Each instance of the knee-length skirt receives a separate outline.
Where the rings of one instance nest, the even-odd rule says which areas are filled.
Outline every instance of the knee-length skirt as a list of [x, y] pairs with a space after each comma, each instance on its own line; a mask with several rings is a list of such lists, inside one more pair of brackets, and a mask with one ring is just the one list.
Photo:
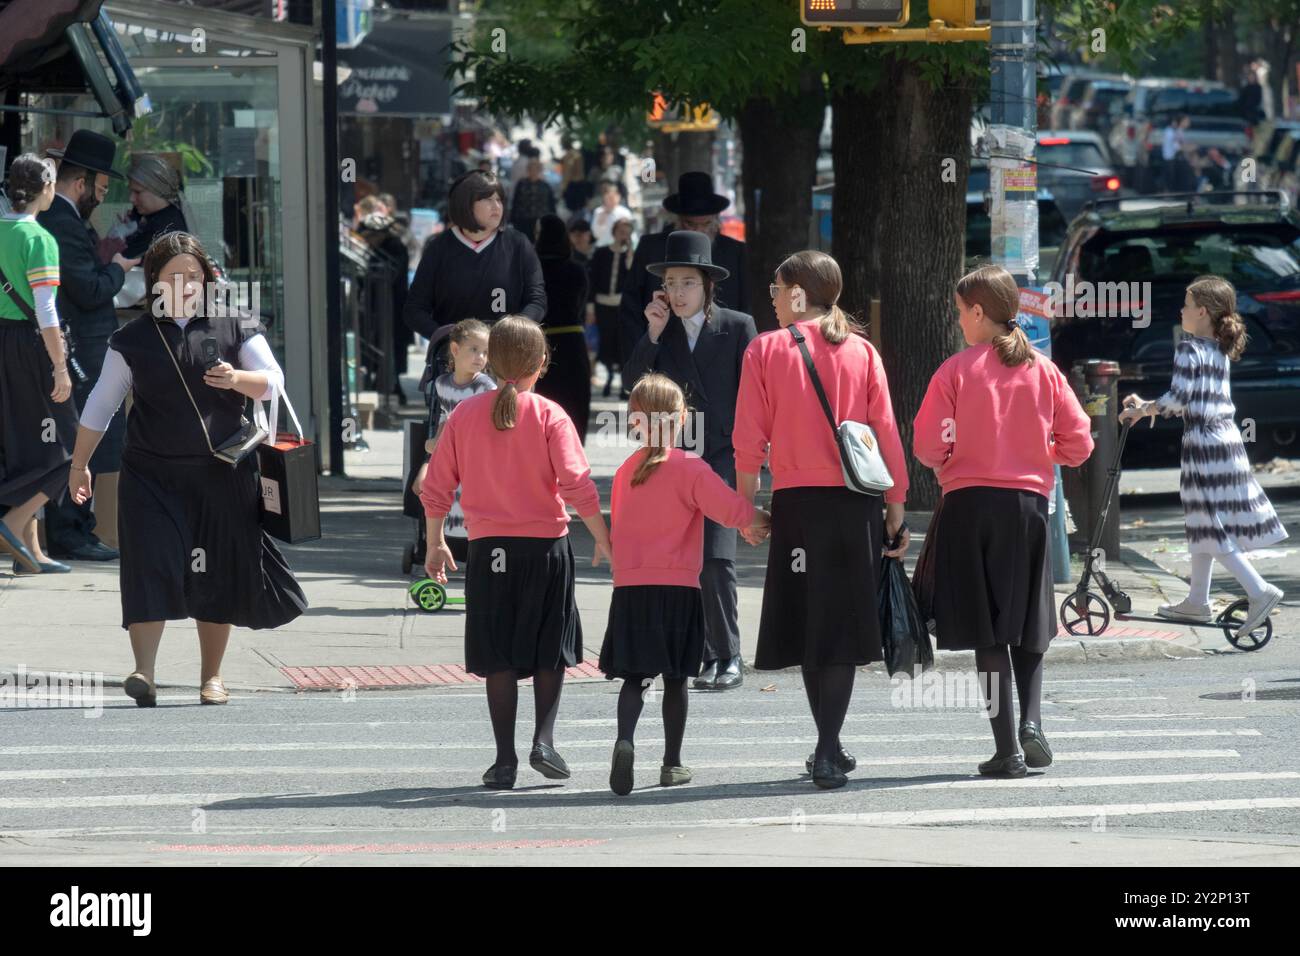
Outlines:
[[469, 540], [465, 588], [466, 603], [465, 668], [480, 677], [512, 669], [523, 679], [540, 670], [554, 670], [577, 665], [582, 655], [582, 627], [576, 603], [575, 566], [568, 534], [554, 539], [504, 536], [478, 538]]
[[600, 669], [610, 678], [662, 675], [670, 680], [699, 676], [706, 634], [701, 588], [696, 587], [661, 585], [615, 587], [611, 601], [608, 623], [599, 659]]
[[1049, 548], [1048, 501], [1043, 495], [1016, 489], [973, 486], [946, 493], [933, 545], [935, 580], [933, 599], [937, 647], [947, 650], [975, 649], [998, 645], [1017, 646], [1034, 653], [1044, 653], [1057, 632]]
[[53, 390], [53, 370], [42, 339], [32, 323], [0, 319], [0, 506], [17, 507], [42, 492], [57, 504], [66, 492], [72, 451], [75, 442], [79, 419], [73, 398], [57, 404], [50, 397]]
[[811, 669], [833, 664], [865, 664], [883, 659], [877, 596], [883, 541], [883, 502], [881, 496], [860, 494], [843, 487], [799, 487], [774, 491], [771, 504], [772, 523], [755, 667], [762, 670], [801, 666]]
[[258, 629], [279, 627], [300, 615], [308, 607], [306, 598], [277, 547], [260, 525], [260, 484], [253, 455], [235, 467], [211, 457], [167, 459], [128, 448], [123, 456], [118, 491], [121, 595], [124, 627], [139, 622], [187, 619]]

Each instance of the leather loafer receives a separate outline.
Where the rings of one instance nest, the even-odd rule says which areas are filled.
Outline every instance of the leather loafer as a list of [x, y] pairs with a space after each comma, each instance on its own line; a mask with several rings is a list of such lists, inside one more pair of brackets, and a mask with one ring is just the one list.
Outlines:
[[996, 757], [982, 763], [978, 767], [979, 773], [986, 776], [1014, 778], [1021, 778], [1027, 776], [1027, 768], [1024, 760], [1020, 754], [1014, 754], [1007, 757], [1000, 758]]
[[1033, 722], [1027, 721], [1021, 723], [1019, 729], [1019, 740], [1023, 751], [1025, 764], [1031, 768], [1041, 768], [1049, 766], [1053, 760], [1053, 755], [1050, 747], [1039, 725]]
[[814, 762], [812, 773], [813, 782], [819, 789], [835, 789], [845, 786], [848, 781], [847, 777], [830, 759], [822, 759]]
[[50, 560], [37, 562], [39, 568], [38, 572], [30, 571], [16, 559], [13, 564], [12, 570], [15, 576], [31, 575], [35, 573], [70, 573], [73, 569], [68, 565], [55, 561]]
[[634, 784], [634, 746], [632, 742], [627, 740], [618, 740], [616, 744], [613, 753], [609, 782], [610, 789], [615, 795], [625, 796], [632, 791]]
[[[856, 759], [841, 746], [836, 757], [836, 763], [840, 771], [847, 773], [851, 772], [856, 769]], [[806, 771], [811, 774], [813, 771], [815, 756], [815, 752], [810, 754], [805, 763]]]
[[18, 536], [14, 533], [0, 520], [0, 547], [14, 556], [16, 565], [21, 565], [30, 573], [40, 573], [40, 565]]
[[83, 561], [108, 561], [117, 560], [120, 555], [118, 551], [107, 547], [101, 541], [93, 540], [71, 550], [55, 552], [51, 551], [52, 555], [59, 558]]
[[202, 685], [200, 696], [201, 705], [221, 705], [229, 703], [230, 697], [229, 693], [222, 680], [218, 677], [209, 680]]
[[667, 787], [690, 783], [693, 778], [692, 770], [686, 767], [662, 765], [660, 776], [660, 786]]
[[541, 743], [536, 743], [530, 752], [529, 761], [531, 767], [548, 779], [567, 779], [571, 776], [569, 768], [561, 756], [551, 746]]
[[515, 785], [517, 774], [517, 765], [493, 764], [483, 775], [482, 780], [484, 787], [491, 789], [512, 789]]
[[743, 660], [739, 655], [728, 660], [719, 670], [714, 686], [714, 690], [726, 690], [741, 686], [743, 682]]
[[708, 690], [714, 689], [718, 676], [718, 661], [711, 661], [706, 664], [699, 676], [694, 679], [693, 685], [695, 689]]
[[139, 672], [134, 672], [124, 679], [123, 686], [124, 692], [135, 701], [138, 707], [156, 707], [157, 703], [156, 688], [155, 684]]

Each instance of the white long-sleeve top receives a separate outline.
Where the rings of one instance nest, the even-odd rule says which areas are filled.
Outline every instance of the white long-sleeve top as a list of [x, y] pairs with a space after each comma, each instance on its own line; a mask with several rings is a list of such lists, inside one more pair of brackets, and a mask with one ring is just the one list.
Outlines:
[[[80, 424], [94, 431], [104, 432], [134, 383], [130, 368], [120, 353], [111, 347], [107, 352], [100, 376], [88, 399], [80, 417]], [[258, 334], [242, 344], [238, 356], [238, 369], [248, 371], [265, 372], [268, 377], [268, 388], [256, 399], [265, 400], [270, 398], [274, 387], [283, 390], [284, 376], [264, 335]], [[177, 324], [184, 330], [190, 319], [176, 319]]]

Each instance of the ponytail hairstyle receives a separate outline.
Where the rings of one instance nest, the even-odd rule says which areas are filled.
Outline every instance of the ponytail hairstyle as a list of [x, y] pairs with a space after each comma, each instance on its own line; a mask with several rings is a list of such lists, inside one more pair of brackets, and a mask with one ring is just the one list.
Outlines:
[[492, 411], [493, 424], [499, 431], [513, 428], [517, 422], [518, 382], [545, 368], [549, 358], [546, 339], [541, 327], [534, 321], [523, 315], [508, 315], [497, 321], [491, 328], [489, 335], [489, 352], [492, 369], [499, 385]]
[[968, 307], [980, 306], [988, 320], [1007, 327], [1007, 332], [996, 335], [992, 340], [992, 344], [1004, 366], [1011, 367], [1034, 364], [1035, 358], [1033, 346], [1016, 320], [1020, 299], [1019, 290], [1013, 277], [1003, 267], [986, 264], [963, 276], [957, 284], [956, 293]]
[[798, 286], [803, 294], [806, 309], [811, 312], [823, 312], [818, 328], [828, 344], [837, 345], [847, 340], [851, 334], [865, 335], [865, 330], [857, 321], [842, 310], [837, 303], [843, 287], [842, 273], [835, 259], [821, 251], [805, 250], [787, 257], [777, 269], [775, 274], [788, 286]]
[[40, 196], [48, 183], [56, 182], [56, 174], [53, 162], [39, 157], [28, 152], [15, 158], [9, 170], [6, 193], [15, 211], [21, 213]]
[[630, 480], [633, 487], [643, 484], [668, 457], [677, 437], [680, 414], [687, 409], [683, 391], [673, 380], [660, 373], [648, 373], [640, 378], [632, 390], [629, 400], [629, 415], [639, 415], [646, 424], [644, 437], [648, 450]]
[[1220, 350], [1232, 361], [1238, 360], [1246, 347], [1248, 338], [1243, 320], [1236, 310], [1236, 290], [1230, 282], [1218, 276], [1206, 275], [1197, 278], [1188, 286], [1187, 291], [1195, 304], [1206, 309], [1212, 322], [1213, 334]]

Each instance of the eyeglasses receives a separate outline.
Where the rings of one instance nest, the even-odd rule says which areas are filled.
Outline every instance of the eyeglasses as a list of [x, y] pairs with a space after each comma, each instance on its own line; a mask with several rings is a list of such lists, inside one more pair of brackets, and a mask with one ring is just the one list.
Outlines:
[[679, 290], [689, 292], [699, 288], [703, 285], [700, 279], [686, 279], [684, 280], [667, 280], [663, 282], [663, 288], [667, 291], [671, 293]]
[[782, 288], [779, 284], [769, 284], [769, 291], [770, 297], [774, 300], [777, 298]]

